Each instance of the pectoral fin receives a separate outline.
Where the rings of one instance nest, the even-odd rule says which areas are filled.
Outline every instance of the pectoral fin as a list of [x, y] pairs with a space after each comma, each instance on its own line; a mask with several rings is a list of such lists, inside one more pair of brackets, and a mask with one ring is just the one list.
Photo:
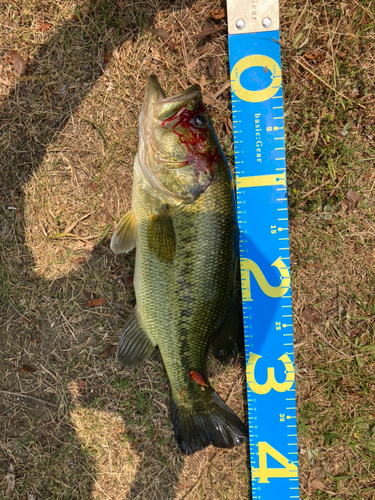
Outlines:
[[173, 222], [165, 206], [158, 215], [151, 214], [149, 219], [148, 226], [147, 237], [149, 250], [162, 262], [168, 262], [172, 261], [175, 255], [176, 244], [174, 228], [173, 227]]
[[134, 309], [120, 335], [120, 340], [117, 349], [117, 359], [120, 365], [124, 367], [135, 367], [140, 365], [151, 353], [155, 347], [139, 323], [136, 312]]
[[136, 219], [132, 210], [124, 215], [120, 221], [117, 225], [114, 233], [111, 240], [111, 248], [114, 253], [117, 254], [131, 251], [136, 245]]
[[224, 362], [228, 361], [231, 357], [235, 357], [242, 348], [244, 342], [242, 309], [241, 302], [237, 294], [235, 294], [234, 301], [232, 306], [219, 330], [212, 335], [211, 345], [214, 356], [221, 361]]

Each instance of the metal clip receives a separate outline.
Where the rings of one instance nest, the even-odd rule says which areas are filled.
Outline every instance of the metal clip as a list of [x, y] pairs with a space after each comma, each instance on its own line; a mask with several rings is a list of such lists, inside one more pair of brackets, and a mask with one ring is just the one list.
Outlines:
[[228, 34], [254, 33], [279, 30], [279, 0], [227, 0]]

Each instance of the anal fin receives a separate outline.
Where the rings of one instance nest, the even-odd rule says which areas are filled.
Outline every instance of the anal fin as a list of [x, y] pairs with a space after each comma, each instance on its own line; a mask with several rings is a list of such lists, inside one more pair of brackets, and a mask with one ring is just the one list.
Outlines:
[[233, 304], [222, 325], [218, 331], [213, 334], [211, 342], [211, 345], [214, 356], [220, 361], [225, 362], [239, 353], [243, 346], [244, 340], [242, 306], [239, 297], [235, 293]]
[[120, 365], [124, 367], [135, 367], [140, 365], [151, 353], [155, 347], [139, 323], [135, 309], [134, 309], [120, 335], [119, 343], [117, 349], [117, 359]]
[[114, 233], [111, 240], [111, 248], [114, 253], [117, 254], [131, 251], [136, 245], [136, 219], [133, 211], [130, 211], [125, 214], [117, 225]]

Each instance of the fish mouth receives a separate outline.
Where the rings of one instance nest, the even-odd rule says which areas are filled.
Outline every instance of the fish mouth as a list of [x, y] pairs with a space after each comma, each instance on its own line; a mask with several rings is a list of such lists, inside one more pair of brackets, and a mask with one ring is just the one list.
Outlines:
[[162, 121], [168, 120], [174, 116], [178, 116], [184, 109], [193, 109], [197, 107], [199, 102], [201, 99], [201, 90], [199, 85], [193, 85], [180, 93], [172, 96], [160, 99], [154, 104], [153, 108], [154, 116], [159, 122]]
[[142, 111], [144, 116], [152, 117], [157, 120], [167, 120], [185, 107], [192, 108], [196, 105], [201, 98], [201, 90], [200, 85], [196, 84], [177, 94], [167, 97], [165, 95], [156, 76], [152, 74], [148, 79], [146, 86], [144, 101]]
[[151, 74], [147, 81], [144, 99], [142, 111], [146, 114], [149, 114], [146, 112], [152, 108], [155, 103], [165, 98], [165, 95], [162, 89], [156, 76]]

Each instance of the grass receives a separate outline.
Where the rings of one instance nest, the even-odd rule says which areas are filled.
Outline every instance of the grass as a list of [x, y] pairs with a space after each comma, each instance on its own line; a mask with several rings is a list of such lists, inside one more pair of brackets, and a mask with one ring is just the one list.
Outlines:
[[[209, 24], [223, 24], [212, 19], [210, 11], [220, 7], [220, 1], [168, 2], [83, 1], [79, 5], [70, 1], [14, 1], [0, 13], [0, 170], [0, 397], [0, 497], [5, 496], [7, 472], [15, 465], [15, 486], [6, 498], [103, 499], [249, 499], [248, 459], [244, 447], [226, 452], [210, 448], [188, 458], [181, 456], [175, 442], [169, 412], [169, 385], [159, 353], [154, 353], [141, 369], [121, 370], [113, 356], [102, 357], [108, 347], [117, 343], [119, 332], [133, 305], [132, 275], [134, 255], [115, 257], [108, 247], [115, 223], [130, 205], [133, 158], [136, 152], [138, 118], [147, 76], [155, 71], [168, 94], [201, 81], [205, 95], [216, 101], [209, 109], [222, 146], [233, 165], [233, 143], [224, 121], [230, 117], [230, 90], [220, 91], [229, 78], [226, 32], [198, 40], [190, 38]], [[372, 0], [339, 3], [325, 0], [310, 2], [283, 0], [281, 7], [281, 30], [287, 139], [287, 154], [295, 329], [301, 498], [361, 500], [374, 498], [375, 409], [373, 395], [375, 381], [374, 320], [374, 147], [375, 123], [373, 82], [375, 71], [373, 51], [375, 8]], [[244, 416], [244, 372], [241, 359], [226, 367], [209, 358], [209, 376], [216, 388], [238, 414]], [[19, 78], [5, 58], [9, 50], [17, 50], [28, 62], [28, 76]], [[166, 29], [176, 44], [175, 51], [148, 30], [153, 27]], [[320, 323], [310, 323], [302, 314], [306, 305], [319, 311]], [[219, 53], [219, 68], [215, 79], [209, 73], [209, 57]], [[348, 190], [359, 192], [360, 200], [356, 208], [349, 206]], [[87, 307], [87, 301], [100, 297], [108, 299], [102, 306]], [[44, 22], [52, 25], [46, 32], [40, 28]]]

